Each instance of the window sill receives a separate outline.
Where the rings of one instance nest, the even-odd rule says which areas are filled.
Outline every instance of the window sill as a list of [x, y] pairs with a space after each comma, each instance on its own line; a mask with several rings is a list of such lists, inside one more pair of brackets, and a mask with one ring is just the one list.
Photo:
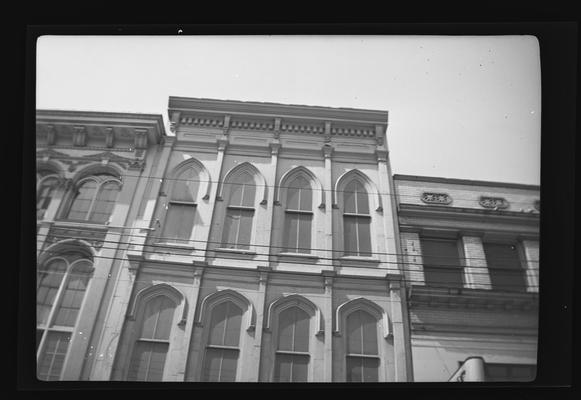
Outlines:
[[317, 260], [320, 258], [319, 257], [310, 253], [303, 253], [285, 252], [281, 252], [276, 255], [281, 257], [288, 258], [299, 258], [313, 260]]
[[256, 255], [256, 252], [254, 251], [242, 249], [228, 248], [217, 248], [213, 250], [216, 252], [239, 254], [252, 255]]
[[357, 261], [373, 263], [380, 263], [379, 259], [371, 257], [357, 256], [344, 256], [340, 257], [340, 260], [349, 261]]
[[186, 244], [171, 242], [155, 242], [151, 245], [158, 247], [171, 248], [177, 248], [187, 250], [192, 250], [192, 251], [196, 250], [194, 246]]

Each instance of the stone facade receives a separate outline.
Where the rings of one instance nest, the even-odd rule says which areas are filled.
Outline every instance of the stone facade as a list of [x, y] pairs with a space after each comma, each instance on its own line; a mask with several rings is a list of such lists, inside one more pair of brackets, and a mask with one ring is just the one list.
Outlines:
[[[538, 272], [538, 188], [402, 176], [391, 176], [386, 136], [388, 112], [378, 111], [170, 97], [168, 110], [171, 135], [165, 135], [161, 116], [151, 115], [37, 110], [37, 251], [39, 270], [39, 310], [52, 310], [39, 320], [38, 362], [44, 379], [105, 381], [126, 380], [270, 382], [280, 380], [319, 382], [367, 381], [396, 382], [450, 378], [459, 355], [509, 362], [505, 348], [513, 348], [515, 359], [528, 362], [534, 358]], [[456, 239], [463, 256], [464, 288], [451, 297], [447, 288], [431, 288], [424, 266], [421, 237], [434, 234]], [[517, 239], [526, 271], [527, 293], [496, 292], [486, 272], [483, 240]], [[68, 326], [56, 326], [66, 300], [74, 294], [83, 301], [68, 305], [68, 315], [78, 315]], [[92, 272], [75, 282], [73, 255], [90, 263]], [[69, 263], [63, 279], [55, 283], [48, 278], [63, 263]], [[292, 348], [285, 347], [288, 337], [294, 337]], [[446, 353], [444, 363], [435, 353]], [[288, 326], [291, 314], [298, 320]], [[464, 319], [475, 323], [462, 326]]]

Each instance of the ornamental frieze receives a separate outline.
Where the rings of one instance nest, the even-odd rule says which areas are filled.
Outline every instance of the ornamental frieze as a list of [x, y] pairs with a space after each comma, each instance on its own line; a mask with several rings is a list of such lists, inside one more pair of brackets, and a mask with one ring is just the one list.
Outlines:
[[75, 228], [52, 228], [44, 244], [48, 246], [60, 241], [68, 239], [76, 239], [85, 241], [95, 248], [100, 249], [103, 245], [105, 237], [107, 232], [104, 230], [94, 230]]
[[503, 198], [499, 197], [493, 197], [481, 196], [479, 200], [479, 203], [482, 207], [490, 209], [505, 209], [509, 207], [509, 204], [507, 200]]
[[447, 205], [451, 204], [452, 200], [451, 196], [445, 193], [424, 192], [421, 196], [421, 201], [428, 204], [434, 204]]

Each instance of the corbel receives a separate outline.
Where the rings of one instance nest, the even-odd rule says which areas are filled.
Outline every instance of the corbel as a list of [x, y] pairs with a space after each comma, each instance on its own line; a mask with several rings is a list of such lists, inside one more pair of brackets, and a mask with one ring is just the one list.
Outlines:
[[144, 128], [135, 128], [134, 131], [135, 132], [134, 147], [137, 149], [143, 149], [147, 148], [148, 141], [148, 137], [147, 134], [148, 130]]
[[225, 115], [224, 119], [223, 128], [223, 135], [226, 136], [228, 135], [230, 126], [231, 116], [229, 115]]
[[382, 146], [384, 144], [384, 140], [385, 132], [384, 127], [381, 125], [375, 125], [375, 130], [376, 142], [378, 146]]
[[82, 147], [86, 145], [86, 127], [84, 126], [74, 126], [73, 141], [73, 145], [78, 147]]
[[172, 113], [170, 123], [170, 131], [175, 134], [176, 131], [179, 125], [180, 117], [180, 112], [178, 111], [176, 111]]
[[323, 145], [322, 150], [324, 158], [326, 159], [331, 157], [333, 152], [333, 147], [329, 144], [327, 143]]
[[105, 128], [105, 141], [106, 147], [110, 148], [114, 146], [114, 132], [112, 127], [109, 127]]
[[281, 118], [275, 118], [274, 121], [274, 135], [275, 139], [278, 139], [280, 135]]
[[47, 125], [47, 143], [48, 145], [52, 145], [55, 144], [56, 140], [56, 130], [54, 126], [52, 125]]

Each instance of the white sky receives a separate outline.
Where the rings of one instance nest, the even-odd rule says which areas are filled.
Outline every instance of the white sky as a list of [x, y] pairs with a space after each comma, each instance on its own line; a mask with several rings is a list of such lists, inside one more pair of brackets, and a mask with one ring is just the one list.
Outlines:
[[186, 36], [44, 36], [38, 39], [37, 75], [37, 108], [146, 113], [162, 114], [167, 125], [168, 96], [176, 96], [382, 110], [389, 110], [388, 142], [393, 173], [531, 184], [540, 185], [540, 152], [541, 80], [539, 46], [535, 37], [528, 36]]

